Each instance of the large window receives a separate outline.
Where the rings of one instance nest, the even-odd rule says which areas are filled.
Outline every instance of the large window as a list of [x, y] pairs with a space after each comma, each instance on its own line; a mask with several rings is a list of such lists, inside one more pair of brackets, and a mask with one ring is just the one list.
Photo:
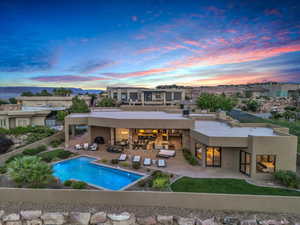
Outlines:
[[182, 100], [182, 93], [180, 92], [174, 92], [174, 100]]
[[118, 94], [119, 93], [115, 92], [113, 94], [113, 99], [118, 100]]
[[276, 158], [276, 156], [274, 155], [257, 155], [256, 158], [256, 172], [259, 173], [271, 173], [275, 172]]
[[2, 128], [6, 128], [6, 119], [0, 119], [0, 127]]
[[207, 147], [206, 150], [206, 166], [209, 167], [221, 167], [221, 148], [217, 147]]
[[127, 101], [127, 93], [121, 93], [121, 100], [123, 101]]
[[172, 92], [166, 92], [166, 101], [172, 101]]
[[240, 151], [240, 172], [245, 174], [249, 176], [250, 176], [251, 170], [251, 154], [247, 152], [243, 151]]
[[137, 101], [138, 99], [138, 93], [137, 92], [133, 92], [129, 94], [131, 100], [133, 101]]
[[152, 92], [145, 91], [144, 94], [144, 101], [152, 101]]

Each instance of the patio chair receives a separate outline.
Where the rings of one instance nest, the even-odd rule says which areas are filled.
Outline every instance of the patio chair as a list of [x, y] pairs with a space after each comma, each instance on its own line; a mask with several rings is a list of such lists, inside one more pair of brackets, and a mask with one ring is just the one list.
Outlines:
[[146, 166], [151, 166], [152, 162], [153, 161], [149, 158], [145, 158], [143, 162], [143, 165]]
[[93, 143], [93, 144], [89, 146], [89, 150], [94, 151], [96, 151], [98, 149], [98, 145], [95, 143]]
[[119, 158], [119, 161], [125, 161], [127, 159], [127, 155], [125, 154], [121, 154]]
[[159, 159], [157, 162], [157, 166], [160, 167], [166, 167], [166, 161], [165, 160]]
[[132, 161], [135, 162], [140, 162], [141, 160], [141, 156], [137, 155], [134, 156]]
[[78, 144], [75, 145], [75, 150], [82, 150], [82, 145]]
[[89, 144], [88, 143], [84, 143], [83, 146], [84, 151], [85, 150], [89, 150]]

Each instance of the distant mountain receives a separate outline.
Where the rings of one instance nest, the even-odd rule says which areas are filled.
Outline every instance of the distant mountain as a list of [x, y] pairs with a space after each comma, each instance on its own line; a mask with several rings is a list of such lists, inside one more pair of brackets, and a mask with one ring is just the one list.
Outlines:
[[[12, 97], [16, 97], [21, 95], [21, 93], [26, 91], [30, 91], [33, 93], [41, 92], [42, 90], [46, 90], [51, 93], [53, 91], [54, 87], [19, 87], [21, 86], [15, 87], [11, 87], [11, 86], [9, 87], [0, 87], [0, 99], [8, 99]], [[87, 90], [79, 88], [68, 88], [72, 90], [73, 94], [83, 94], [87, 93], [92, 94], [98, 94], [104, 92], [101, 90]]]

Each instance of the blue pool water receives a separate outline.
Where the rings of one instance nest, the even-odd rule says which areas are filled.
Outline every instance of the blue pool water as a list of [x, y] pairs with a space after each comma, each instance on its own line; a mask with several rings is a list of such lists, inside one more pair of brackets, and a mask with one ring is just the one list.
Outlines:
[[90, 162], [97, 159], [90, 157], [82, 156], [73, 159], [62, 161], [64, 162], [59, 162], [53, 165], [54, 176], [58, 178], [63, 182], [70, 179], [79, 180], [100, 187], [111, 190], [119, 190], [144, 176], [138, 174], [108, 167], [94, 164]]

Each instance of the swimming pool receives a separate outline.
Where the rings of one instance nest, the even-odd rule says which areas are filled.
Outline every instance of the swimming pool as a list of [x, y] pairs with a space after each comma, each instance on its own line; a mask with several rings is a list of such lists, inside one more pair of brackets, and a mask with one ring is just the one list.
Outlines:
[[72, 179], [82, 181], [101, 188], [112, 190], [120, 190], [132, 183], [143, 177], [143, 175], [118, 169], [113, 168], [92, 163], [91, 162], [96, 160], [96, 158], [88, 157], [84, 156], [80, 156], [75, 158], [56, 163], [53, 166], [54, 176], [58, 178], [63, 182], [67, 180]]

